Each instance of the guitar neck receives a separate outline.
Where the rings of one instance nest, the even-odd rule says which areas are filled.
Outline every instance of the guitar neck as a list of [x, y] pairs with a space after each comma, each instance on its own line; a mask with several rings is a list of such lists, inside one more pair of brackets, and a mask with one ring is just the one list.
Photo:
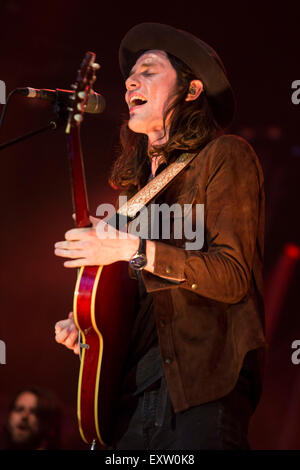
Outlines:
[[82, 153], [80, 137], [80, 127], [71, 127], [70, 132], [67, 136], [68, 150], [70, 161], [72, 194], [73, 204], [73, 208], [76, 215], [76, 221], [77, 227], [85, 227], [92, 226], [89, 217], [88, 200], [87, 196], [85, 174]]

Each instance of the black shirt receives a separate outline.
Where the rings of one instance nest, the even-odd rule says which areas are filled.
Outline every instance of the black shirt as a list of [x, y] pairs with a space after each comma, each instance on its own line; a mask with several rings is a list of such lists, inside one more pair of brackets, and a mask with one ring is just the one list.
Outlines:
[[136, 312], [126, 364], [125, 373], [122, 389], [122, 393], [130, 393], [136, 395], [142, 392], [163, 376], [163, 371], [159, 347], [153, 308], [153, 301], [152, 294], [147, 293], [140, 272], [137, 270], [137, 277], [139, 286], [136, 304]]
[[[138, 283], [138, 296], [136, 300], [135, 317], [126, 364], [124, 380], [123, 381], [123, 392], [136, 395], [142, 392], [163, 376], [163, 371], [156, 327], [154, 314], [152, 293], [147, 293], [140, 271], [136, 271], [136, 275]], [[166, 163], [161, 163], [156, 171], [155, 176], [161, 172], [166, 167]], [[153, 178], [152, 174], [149, 175], [148, 182]]]

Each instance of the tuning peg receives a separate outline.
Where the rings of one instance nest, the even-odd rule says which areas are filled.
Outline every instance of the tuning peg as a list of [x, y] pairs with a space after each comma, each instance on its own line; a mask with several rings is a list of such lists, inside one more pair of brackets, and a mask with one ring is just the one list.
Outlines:
[[81, 112], [83, 112], [85, 110], [86, 106], [86, 104], [78, 103], [77, 106], [77, 110]]
[[76, 90], [77, 86], [76, 84], [71, 84], [71, 86], [70, 87], [74, 90]]
[[100, 69], [101, 65], [97, 63], [93, 63], [92, 65], [93, 69], [97, 70]]
[[79, 123], [82, 122], [83, 118], [81, 114], [75, 114], [74, 117], [75, 121]]
[[85, 92], [83, 91], [82, 91], [78, 93], [78, 97], [81, 99], [85, 99], [87, 96]]

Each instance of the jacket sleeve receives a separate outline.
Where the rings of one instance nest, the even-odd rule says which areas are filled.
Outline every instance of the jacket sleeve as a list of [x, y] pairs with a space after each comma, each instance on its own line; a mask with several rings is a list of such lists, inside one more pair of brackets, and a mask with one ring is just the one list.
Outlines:
[[[243, 139], [236, 136], [223, 136], [211, 147], [207, 156], [209, 163], [208, 177], [205, 182], [206, 186], [204, 210], [205, 216], [205, 250], [192, 250], [188, 251], [162, 242], [155, 242], [155, 257], [153, 274], [144, 271], [143, 276], [146, 288], [149, 292], [169, 288], [178, 287], [189, 290], [207, 298], [226, 303], [237, 303], [247, 294], [251, 280], [252, 268], [257, 236], [261, 194], [262, 188], [262, 176], [257, 157], [251, 146]], [[185, 280], [175, 284], [176, 278]]]

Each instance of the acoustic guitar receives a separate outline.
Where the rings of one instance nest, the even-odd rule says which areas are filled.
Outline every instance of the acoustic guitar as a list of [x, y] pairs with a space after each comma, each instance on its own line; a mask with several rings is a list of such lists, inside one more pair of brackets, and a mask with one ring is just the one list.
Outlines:
[[[129, 278], [128, 271], [128, 262], [118, 262], [107, 266], [90, 266], [80, 268], [75, 289], [73, 307], [75, 323], [79, 331], [80, 345], [80, 368], [78, 386], [77, 411], [79, 428], [82, 439], [87, 443], [92, 444], [99, 441], [100, 447], [106, 448], [111, 442], [117, 397], [127, 350], [133, 318], [135, 296], [137, 287], [135, 280]], [[80, 137], [80, 126], [82, 122], [87, 101], [96, 77], [94, 72], [100, 67], [95, 62], [95, 53], [87, 52], [78, 71], [76, 80], [72, 87], [75, 92], [69, 105], [66, 132], [71, 172], [73, 203], [76, 216], [76, 223], [78, 227], [91, 227], [89, 217], [88, 202]]]

